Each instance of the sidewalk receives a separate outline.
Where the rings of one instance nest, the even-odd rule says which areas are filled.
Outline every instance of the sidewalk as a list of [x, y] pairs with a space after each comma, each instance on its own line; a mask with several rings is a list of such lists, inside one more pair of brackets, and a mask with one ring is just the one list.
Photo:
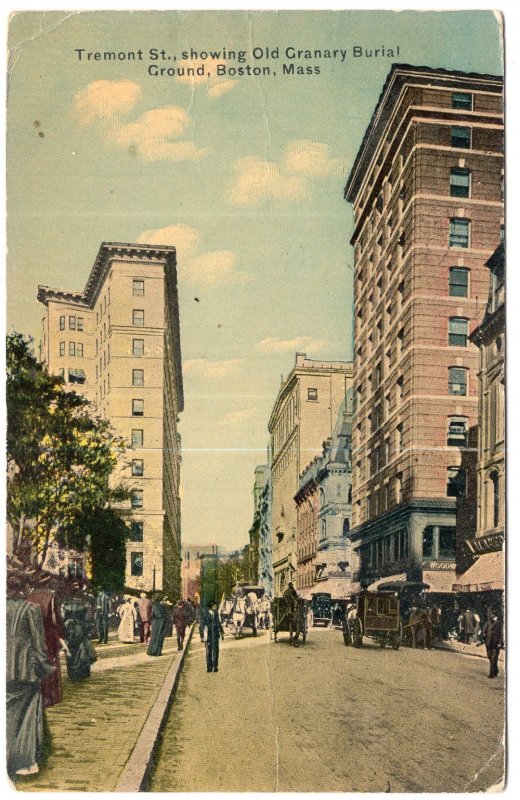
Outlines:
[[[19, 791], [114, 791], [127, 765], [143, 728], [150, 717], [157, 717], [156, 708], [158, 699], [168, 674], [180, 664], [183, 653], [178, 651], [175, 636], [165, 639], [162, 657], [146, 656], [146, 646], [141, 643], [122, 645], [112, 632], [108, 645], [94, 644], [98, 659], [92, 666], [92, 678], [75, 683], [68, 679], [64, 660], [62, 664], [63, 702], [45, 711], [47, 724], [51, 737], [50, 756], [37, 775], [17, 779], [12, 783]], [[187, 629], [184, 648], [188, 646], [190, 629]]]
[[[485, 645], [467, 644], [454, 640], [450, 641], [442, 640], [434, 640], [433, 645], [434, 649], [440, 649], [452, 652], [457, 652], [466, 655], [484, 658], [487, 658], [487, 654]], [[505, 662], [505, 651], [504, 649], [500, 651], [499, 658], [499, 662]]]

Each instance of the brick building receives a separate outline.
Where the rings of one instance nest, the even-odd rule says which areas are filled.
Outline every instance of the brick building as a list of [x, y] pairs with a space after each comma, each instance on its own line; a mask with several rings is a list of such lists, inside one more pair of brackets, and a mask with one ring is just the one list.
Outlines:
[[388, 574], [424, 579], [445, 591], [462, 541], [475, 531], [476, 481], [470, 479], [476, 460], [476, 429], [478, 418], [478, 351], [468, 336], [481, 319], [488, 294], [488, 271], [484, 264], [495, 249], [503, 224], [503, 82], [500, 77], [393, 64], [346, 184], [345, 198], [354, 205], [355, 229], [351, 242], [355, 250], [355, 321], [352, 539], [360, 554], [360, 577], [366, 584]]
[[183, 410], [183, 400], [175, 248], [128, 244], [102, 243], [83, 293], [39, 286], [38, 298], [47, 311], [43, 319], [41, 355], [50, 373], [63, 375], [68, 388], [81, 392], [94, 403], [99, 414], [110, 420], [115, 430], [128, 441], [128, 456], [118, 470], [117, 478], [125, 480], [133, 489], [131, 509], [125, 512], [131, 528], [131, 538], [127, 547], [126, 584], [137, 589], [163, 589], [171, 596], [178, 596], [180, 589], [180, 437], [177, 431], [178, 414]]
[[271, 472], [271, 526], [273, 549], [274, 596], [281, 595], [290, 580], [296, 585], [297, 561], [297, 546], [296, 542], [297, 522], [295, 496], [299, 488], [299, 477], [304, 467], [317, 455], [321, 455], [324, 441], [332, 435], [339, 408], [352, 384], [352, 364], [345, 362], [331, 362], [308, 359], [304, 353], [297, 353], [295, 365], [281, 386], [272, 411], [268, 427], [271, 438], [269, 460]]

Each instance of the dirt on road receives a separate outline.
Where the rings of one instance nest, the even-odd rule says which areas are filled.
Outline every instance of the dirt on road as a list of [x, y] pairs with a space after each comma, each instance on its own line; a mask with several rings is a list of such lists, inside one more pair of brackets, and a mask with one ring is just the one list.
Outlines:
[[340, 631], [312, 628], [306, 645], [296, 649], [289, 646], [285, 636], [275, 645], [266, 631], [240, 640], [224, 639], [219, 673], [206, 673], [204, 647], [195, 635], [162, 740], [150, 791], [261, 791], [464, 792], [482, 791], [501, 781], [503, 774], [504, 678], [487, 679], [487, 660], [434, 650], [383, 650], [369, 640], [360, 650], [344, 646]]

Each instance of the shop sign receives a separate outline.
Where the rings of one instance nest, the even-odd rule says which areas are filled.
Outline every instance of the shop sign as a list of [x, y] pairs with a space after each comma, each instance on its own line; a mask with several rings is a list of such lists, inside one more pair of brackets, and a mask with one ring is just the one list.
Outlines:
[[466, 543], [472, 554], [479, 555], [490, 552], [494, 552], [502, 550], [505, 539], [504, 533], [498, 533], [496, 534], [491, 534], [473, 539], [466, 540]]

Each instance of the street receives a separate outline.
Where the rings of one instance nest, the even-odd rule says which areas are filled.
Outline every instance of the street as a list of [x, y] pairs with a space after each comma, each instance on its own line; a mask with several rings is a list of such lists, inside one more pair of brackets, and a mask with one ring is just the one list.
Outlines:
[[463, 792], [482, 791], [502, 780], [503, 770], [503, 745], [504, 684], [502, 671], [497, 680], [488, 680], [488, 660], [439, 650], [383, 649], [366, 638], [362, 649], [345, 648], [340, 630], [311, 628], [306, 645], [296, 649], [288, 645], [288, 634], [281, 634], [277, 645], [263, 631], [254, 639], [249, 631], [237, 642], [228, 631], [222, 644], [218, 674], [206, 672], [204, 647], [196, 633], [193, 638], [174, 702], [163, 733], [150, 791], [264, 791]]

